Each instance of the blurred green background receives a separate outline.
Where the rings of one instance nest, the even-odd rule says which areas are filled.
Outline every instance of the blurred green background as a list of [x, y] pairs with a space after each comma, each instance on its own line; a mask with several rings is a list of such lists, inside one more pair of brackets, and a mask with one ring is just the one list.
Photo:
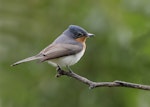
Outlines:
[[109, 81], [120, 80], [144, 84], [150, 84], [150, 0], [71, 0], [0, 0], [0, 75], [0, 107], [75, 107], [150, 107], [150, 92], [140, 90], [125, 88], [100, 88], [89, 90], [87, 86], [71, 78], [65, 77], [55, 78], [56, 73], [55, 68], [45, 63], [37, 64], [36, 61], [27, 63], [14, 67], [10, 67], [11, 64], [21, 59], [34, 55], [40, 51], [55, 39], [59, 35], [71, 24], [73, 24], [81, 26], [90, 32], [95, 34], [96, 36], [87, 40], [87, 49], [84, 56], [77, 65], [72, 66], [73, 71], [94, 81]]

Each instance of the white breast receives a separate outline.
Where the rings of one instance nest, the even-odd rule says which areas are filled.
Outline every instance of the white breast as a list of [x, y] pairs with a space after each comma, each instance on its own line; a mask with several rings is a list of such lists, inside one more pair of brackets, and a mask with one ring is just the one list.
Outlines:
[[62, 67], [63, 66], [69, 66], [73, 65], [78, 62], [83, 55], [85, 51], [85, 49], [82, 50], [82, 51], [75, 55], [67, 56], [55, 59], [50, 60], [47, 62], [53, 65], [53, 66], [57, 66], [58, 65]]

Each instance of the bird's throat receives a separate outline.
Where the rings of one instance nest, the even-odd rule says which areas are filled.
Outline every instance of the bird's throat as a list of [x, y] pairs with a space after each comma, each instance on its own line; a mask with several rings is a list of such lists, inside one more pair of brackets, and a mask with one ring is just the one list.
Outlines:
[[83, 43], [85, 43], [87, 38], [87, 37], [84, 36], [84, 37], [77, 38], [76, 41]]

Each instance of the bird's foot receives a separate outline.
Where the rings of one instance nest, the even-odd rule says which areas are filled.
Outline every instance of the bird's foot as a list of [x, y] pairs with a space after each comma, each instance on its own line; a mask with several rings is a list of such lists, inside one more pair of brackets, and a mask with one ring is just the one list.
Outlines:
[[58, 65], [56, 69], [57, 73], [55, 77], [59, 77], [63, 75], [69, 75], [73, 73], [73, 72], [69, 66], [66, 66], [66, 67], [68, 70], [68, 72], [63, 70], [64, 69], [60, 69], [62, 68], [59, 66]]
[[66, 72], [59, 67], [61, 66], [57, 66], [56, 70], [57, 72], [56, 76], [54, 77], [59, 77], [65, 74], [63, 73]]

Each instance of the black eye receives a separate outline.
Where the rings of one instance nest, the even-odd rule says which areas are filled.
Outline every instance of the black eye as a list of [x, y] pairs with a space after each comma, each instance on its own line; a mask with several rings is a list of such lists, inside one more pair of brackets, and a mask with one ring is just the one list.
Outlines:
[[78, 33], [77, 36], [80, 37], [83, 35], [82, 33]]

